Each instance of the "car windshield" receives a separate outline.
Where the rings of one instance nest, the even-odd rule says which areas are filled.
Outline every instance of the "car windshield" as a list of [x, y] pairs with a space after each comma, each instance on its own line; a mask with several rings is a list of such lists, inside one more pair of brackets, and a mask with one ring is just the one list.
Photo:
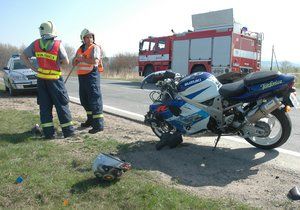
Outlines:
[[[26, 69], [28, 68], [24, 63], [22, 60], [14, 60], [13, 69], [13, 70]], [[37, 60], [35, 59], [30, 59], [30, 61], [36, 68], [37, 66]]]

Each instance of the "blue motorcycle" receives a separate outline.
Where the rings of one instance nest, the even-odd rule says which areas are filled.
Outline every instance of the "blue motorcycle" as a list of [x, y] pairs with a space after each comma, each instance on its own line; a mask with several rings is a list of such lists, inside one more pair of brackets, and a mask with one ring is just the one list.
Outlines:
[[290, 118], [287, 113], [291, 107], [299, 108], [299, 104], [295, 95], [296, 90], [294, 86], [295, 82], [295, 77], [291, 75], [286, 75], [279, 72], [265, 71], [250, 73], [240, 80], [227, 84], [223, 84], [213, 75], [207, 72], [198, 72], [184, 77], [169, 70], [152, 73], [143, 79], [141, 89], [147, 83], [155, 83], [159, 90], [152, 91], [149, 95], [153, 102], [150, 106], [148, 112], [145, 116], [145, 123], [150, 126], [155, 134], [161, 139], [157, 145], [157, 149], [161, 149], [164, 145], [175, 147], [182, 142], [182, 135], [191, 136], [213, 135], [217, 136], [215, 147], [222, 135], [238, 135], [254, 146], [263, 149], [272, 149], [283, 145], [288, 139], [291, 133], [292, 124]]

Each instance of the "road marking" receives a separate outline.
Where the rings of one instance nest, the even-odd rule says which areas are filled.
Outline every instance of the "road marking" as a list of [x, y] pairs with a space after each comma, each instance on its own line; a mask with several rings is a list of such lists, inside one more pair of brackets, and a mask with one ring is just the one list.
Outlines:
[[[121, 109], [106, 105], [103, 105], [104, 110], [110, 112], [117, 112], [117, 114], [123, 114], [129, 117], [131, 116], [134, 117], [135, 120], [139, 120], [143, 122], [144, 120], [144, 116], [133, 112], [128, 111]], [[79, 98], [74, 97], [70, 96], [69, 98], [73, 100], [75, 100], [76, 103], [80, 103], [80, 102]]]
[[[293, 156], [300, 157], [300, 153], [298, 152], [293, 151], [281, 148], [276, 148], [274, 149], [281, 153], [286, 154], [292, 155]], [[232, 136], [223, 136], [223, 138], [233, 141], [240, 143], [248, 144], [250, 144], [245, 141], [247, 140], [244, 140], [241, 138], [236, 137]]]

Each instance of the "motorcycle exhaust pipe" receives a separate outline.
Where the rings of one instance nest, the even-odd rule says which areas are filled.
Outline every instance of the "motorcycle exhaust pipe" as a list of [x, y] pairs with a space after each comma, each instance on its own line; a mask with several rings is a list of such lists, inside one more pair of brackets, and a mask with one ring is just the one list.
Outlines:
[[257, 122], [260, 119], [266, 116], [276, 109], [280, 107], [281, 105], [281, 103], [277, 97], [274, 98], [269, 100], [264, 103], [259, 107], [255, 109], [250, 111], [245, 117], [248, 122], [253, 123]]

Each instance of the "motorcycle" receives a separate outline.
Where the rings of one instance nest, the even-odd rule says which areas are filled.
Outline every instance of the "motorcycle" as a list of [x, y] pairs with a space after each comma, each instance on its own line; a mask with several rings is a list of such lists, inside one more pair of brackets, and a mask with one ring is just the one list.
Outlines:
[[141, 86], [142, 89], [146, 83], [155, 83], [159, 90], [153, 90], [149, 95], [150, 99], [154, 102], [150, 105], [149, 110], [145, 116], [145, 123], [150, 126], [152, 130], [160, 140], [156, 146], [159, 151], [163, 146], [168, 145], [172, 148], [178, 146], [182, 141], [182, 136], [201, 136], [210, 135], [217, 136], [215, 148], [222, 135], [237, 135], [243, 138], [253, 146], [263, 149], [272, 149], [283, 145], [288, 139], [291, 133], [292, 126], [290, 118], [287, 112], [293, 107], [299, 108], [299, 104], [296, 97], [295, 80], [295, 76], [282, 74], [280, 72], [266, 71], [251, 73], [239, 80], [231, 83], [223, 84], [213, 75], [207, 72], [197, 72], [187, 76], [182, 76], [169, 70], [152, 73], [143, 79]]

